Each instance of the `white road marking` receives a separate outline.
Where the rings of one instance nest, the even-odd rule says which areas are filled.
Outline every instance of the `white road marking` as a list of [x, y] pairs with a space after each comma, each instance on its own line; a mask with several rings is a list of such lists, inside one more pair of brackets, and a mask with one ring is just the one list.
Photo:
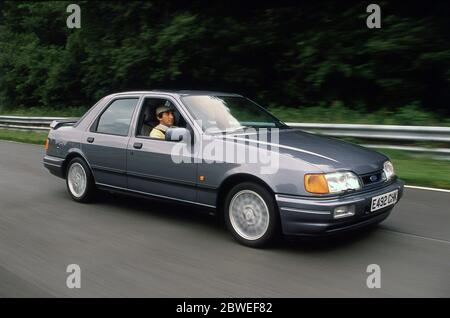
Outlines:
[[405, 185], [406, 188], [410, 188], [424, 190], [432, 191], [443, 192], [450, 193], [450, 190], [444, 189], [435, 188], [425, 187], [417, 186]]
[[381, 231], [394, 233], [397, 234], [411, 237], [428, 240], [441, 243], [450, 244], [450, 241], [445, 240], [441, 239], [433, 238], [415, 234], [404, 232], [389, 228], [389, 227], [381, 225], [379, 230]]

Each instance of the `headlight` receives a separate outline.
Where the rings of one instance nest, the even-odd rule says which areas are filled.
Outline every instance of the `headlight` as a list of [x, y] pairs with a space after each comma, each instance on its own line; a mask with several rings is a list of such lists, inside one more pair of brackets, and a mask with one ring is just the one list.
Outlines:
[[386, 161], [383, 166], [384, 173], [386, 177], [387, 180], [389, 180], [393, 177], [395, 176], [394, 166], [393, 165], [390, 161]]
[[306, 174], [304, 179], [306, 192], [314, 193], [318, 194], [339, 193], [348, 190], [359, 190], [361, 187], [358, 177], [354, 173], [350, 172], [333, 172], [335, 173], [321, 174]]

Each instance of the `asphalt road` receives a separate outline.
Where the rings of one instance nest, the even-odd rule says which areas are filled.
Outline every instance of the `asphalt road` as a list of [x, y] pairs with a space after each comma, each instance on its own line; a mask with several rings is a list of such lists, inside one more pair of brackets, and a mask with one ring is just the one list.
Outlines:
[[[244, 247], [236, 243], [226, 231], [218, 227], [214, 218], [204, 213], [197, 213], [196, 208], [137, 198], [104, 194], [94, 204], [80, 204], [72, 201], [66, 192], [65, 181], [49, 174], [42, 165], [43, 146], [0, 141], [0, 297], [108, 297], [112, 296], [161, 297], [314, 297], [319, 296], [354, 297], [450, 297], [450, 194], [423, 190], [405, 189], [405, 195], [388, 219], [375, 229], [331, 239], [288, 242], [280, 242], [270, 249], [260, 250]], [[66, 266], [77, 263], [81, 269], [81, 289], [69, 289], [66, 285]], [[378, 264], [381, 269], [381, 289], [369, 289], [366, 285], [368, 264]]]

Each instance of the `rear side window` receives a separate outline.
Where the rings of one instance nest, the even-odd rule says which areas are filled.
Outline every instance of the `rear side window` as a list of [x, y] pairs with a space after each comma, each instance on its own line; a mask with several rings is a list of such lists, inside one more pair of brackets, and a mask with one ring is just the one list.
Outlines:
[[109, 106], [100, 116], [97, 123], [97, 127], [96, 132], [101, 133], [117, 135], [127, 136], [129, 129], [133, 113], [138, 101], [138, 98], [131, 98], [129, 99], [119, 99], [112, 102]]

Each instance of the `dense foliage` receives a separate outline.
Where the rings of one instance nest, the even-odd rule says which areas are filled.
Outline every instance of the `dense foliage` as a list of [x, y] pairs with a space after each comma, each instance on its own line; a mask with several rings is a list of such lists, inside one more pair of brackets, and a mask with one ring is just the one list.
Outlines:
[[378, 2], [382, 11], [382, 29], [367, 29], [366, 24], [368, 2], [323, 1], [281, 5], [225, 3], [155, 1], [151, 2], [109, 1], [75, 1], [81, 8], [81, 29], [68, 29], [66, 25], [66, 6], [74, 1], [26, 2], [7, 1], [0, 3], [0, 107], [14, 107], [49, 106], [53, 107], [88, 106], [107, 93], [132, 89], [173, 88], [217, 90], [239, 92], [255, 99], [262, 104], [292, 107], [345, 105], [360, 111], [400, 107], [411, 105], [446, 116], [450, 113], [448, 103], [450, 96], [450, 18], [449, 5], [445, 2], [435, 2], [424, 4]]

